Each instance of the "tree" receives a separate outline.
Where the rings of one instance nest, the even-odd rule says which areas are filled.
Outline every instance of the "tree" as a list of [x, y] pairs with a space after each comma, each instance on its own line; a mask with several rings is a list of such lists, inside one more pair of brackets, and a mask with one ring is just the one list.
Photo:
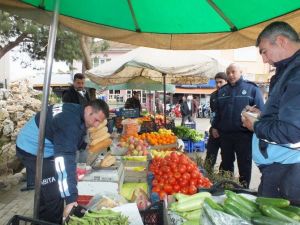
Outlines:
[[[9, 51], [19, 45], [19, 51], [28, 53], [32, 60], [36, 60], [45, 59], [47, 49], [49, 29], [49, 26], [42, 25], [35, 22], [31, 20], [19, 17], [19, 16], [10, 14], [7, 12], [0, 10], [0, 59]], [[65, 61], [71, 64], [73, 60], [82, 59], [82, 52], [80, 48], [80, 40], [79, 35], [67, 29], [59, 27], [57, 36], [56, 47], [54, 56], [55, 60], [60, 61]]]
[[96, 42], [94, 38], [89, 37], [82, 35], [80, 39], [80, 44], [84, 58], [83, 56], [82, 69], [82, 71], [88, 70], [92, 68], [92, 60], [91, 55], [94, 54], [105, 51], [106, 50], [110, 47], [109, 43], [105, 40], [101, 40], [100, 42]]

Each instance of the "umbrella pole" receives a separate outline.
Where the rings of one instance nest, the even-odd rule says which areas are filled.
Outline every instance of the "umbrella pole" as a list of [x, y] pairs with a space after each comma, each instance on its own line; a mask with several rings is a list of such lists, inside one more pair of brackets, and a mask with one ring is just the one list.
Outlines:
[[52, 67], [54, 55], [56, 39], [57, 34], [58, 20], [60, 0], [55, 0], [55, 6], [54, 13], [52, 22], [50, 26], [48, 42], [46, 61], [45, 74], [43, 88], [42, 108], [40, 116], [39, 127], [38, 149], [36, 163], [35, 191], [34, 200], [34, 210], [33, 215], [34, 219], [38, 219], [39, 215], [40, 197], [41, 188], [42, 174], [43, 162], [44, 150], [45, 130], [46, 118], [48, 102], [49, 94], [49, 90], [51, 79]]
[[164, 124], [166, 128], [166, 74], [164, 73], [162, 74], [163, 78], [163, 87], [164, 101]]

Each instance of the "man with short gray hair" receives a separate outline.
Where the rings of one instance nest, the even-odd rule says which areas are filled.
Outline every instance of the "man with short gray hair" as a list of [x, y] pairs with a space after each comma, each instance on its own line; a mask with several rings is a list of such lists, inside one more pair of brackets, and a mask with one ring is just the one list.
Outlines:
[[276, 67], [276, 71], [275, 78], [271, 87], [269, 97], [262, 112], [249, 108], [248, 110], [257, 114], [258, 118], [253, 117], [247, 113], [242, 114], [243, 125], [254, 132], [252, 143], [253, 147], [252, 151], [253, 159], [258, 166], [262, 174], [258, 192], [258, 196], [286, 198], [294, 204], [300, 205], [300, 109], [299, 105], [300, 97], [300, 41], [297, 33], [288, 23], [276, 21], [270, 24], [261, 32], [257, 39], [256, 44], [264, 62]]
[[261, 92], [257, 85], [252, 82], [244, 80], [242, 76], [242, 71], [239, 65], [232, 63], [226, 68], [227, 79], [228, 83], [223, 86], [218, 92], [216, 112], [215, 117], [212, 122], [212, 133], [213, 137], [220, 136], [221, 152], [222, 162], [219, 170], [234, 172], [234, 168], [235, 154], [237, 159], [239, 171], [239, 180], [242, 185], [247, 188], [249, 187], [251, 177], [252, 159], [251, 150], [252, 152], [251, 142], [253, 133], [242, 126], [241, 113], [246, 106], [249, 105], [262, 109], [264, 103]]

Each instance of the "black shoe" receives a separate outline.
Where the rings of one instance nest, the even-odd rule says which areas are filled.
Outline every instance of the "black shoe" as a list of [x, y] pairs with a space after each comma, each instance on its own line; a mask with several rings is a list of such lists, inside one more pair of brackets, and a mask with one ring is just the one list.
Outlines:
[[23, 192], [26, 191], [34, 190], [34, 186], [27, 186], [29, 187], [24, 187], [19, 190]]

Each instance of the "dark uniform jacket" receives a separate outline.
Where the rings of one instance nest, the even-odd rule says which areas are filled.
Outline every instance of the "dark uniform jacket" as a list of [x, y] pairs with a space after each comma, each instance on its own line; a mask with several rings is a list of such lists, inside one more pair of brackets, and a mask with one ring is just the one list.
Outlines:
[[[66, 199], [66, 203], [68, 204], [77, 200], [78, 190], [77, 192], [76, 165], [76, 150], [87, 146], [84, 141], [84, 137], [86, 134], [86, 129], [84, 119], [84, 111], [82, 105], [66, 103], [68, 104], [59, 104], [48, 106], [47, 112], [45, 132], [45, 141], [44, 158], [53, 157], [55, 161], [56, 170], [58, 174], [58, 182], [62, 184], [61, 196]], [[37, 155], [38, 145], [38, 134], [40, 113], [36, 113], [38, 114], [24, 125], [18, 135], [17, 142], [17, 146], [24, 151], [33, 155]]]
[[72, 103], [77, 104], [84, 105], [88, 102], [90, 101], [90, 97], [88, 92], [86, 90], [84, 96], [82, 96], [79, 92], [75, 90], [74, 86], [71, 86], [69, 89], [64, 91], [62, 97], [62, 98], [63, 103]]
[[255, 83], [240, 78], [234, 86], [229, 83], [221, 87], [218, 92], [217, 102], [216, 113], [215, 117], [212, 122], [212, 127], [218, 129], [222, 133], [248, 132], [248, 129], [242, 126], [241, 115], [242, 110], [248, 105], [252, 106], [255, 105], [258, 109], [262, 110], [264, 104], [261, 91]]
[[140, 100], [132, 97], [130, 98], [128, 98], [125, 103], [125, 109], [139, 109], [140, 114], [141, 112], [141, 105]]
[[300, 143], [300, 49], [299, 51], [289, 58], [276, 63], [276, 77], [277, 79], [270, 90], [270, 95], [268, 100], [266, 103], [265, 108], [262, 112], [260, 120], [254, 124], [254, 130], [258, 138], [273, 142], [280, 144]]

